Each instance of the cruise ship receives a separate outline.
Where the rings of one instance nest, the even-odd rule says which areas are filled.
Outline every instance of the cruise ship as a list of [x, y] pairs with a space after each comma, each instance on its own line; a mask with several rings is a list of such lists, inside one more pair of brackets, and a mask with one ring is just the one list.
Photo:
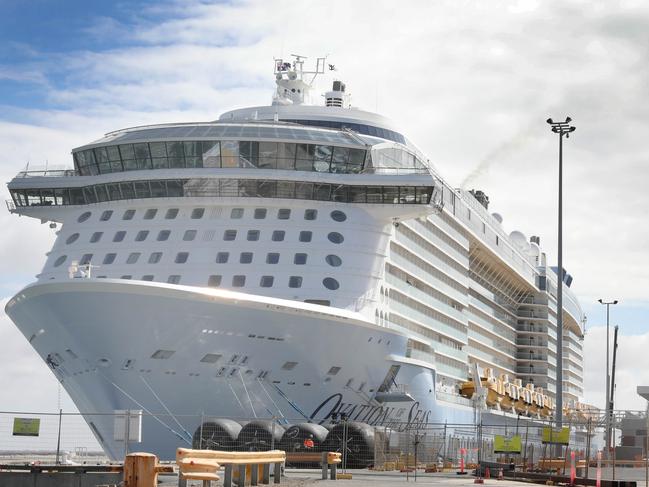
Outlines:
[[[118, 130], [72, 151], [74, 167], [68, 170], [24, 170], [9, 182], [11, 213], [36, 218], [56, 230], [56, 239], [35, 282], [21, 290], [6, 304], [6, 312], [63, 385], [109, 456], [119, 459], [125, 447], [114, 434], [113, 411], [134, 409], [158, 415], [144, 422], [139, 448], [169, 459], [198, 426], [203, 415], [231, 418], [288, 418], [324, 424], [339, 412], [365, 424], [468, 424], [475, 420], [475, 404], [466, 397], [466, 381], [478, 373], [516, 401], [489, 401], [485, 413], [513, 423], [521, 414], [538, 419], [551, 413], [558, 388], [563, 391], [564, 404], [576, 409], [583, 394], [583, 312], [570, 287], [572, 278], [566, 273], [561, 285], [541, 246], [539, 237], [504, 231], [501, 215], [489, 212], [487, 194], [451, 187], [433, 165], [387, 117], [352, 107], [345, 83], [333, 79], [320, 104], [312, 104], [315, 77], [331, 74], [323, 57], [308, 71], [303, 57], [274, 60], [276, 89], [271, 105], [231, 110], [212, 122], [149, 125]], [[563, 285], [563, 331], [556, 330], [556, 290]], [[563, 363], [557, 364], [557, 333], [563, 333]], [[555, 384], [556, 367], [563, 367], [563, 384]]]

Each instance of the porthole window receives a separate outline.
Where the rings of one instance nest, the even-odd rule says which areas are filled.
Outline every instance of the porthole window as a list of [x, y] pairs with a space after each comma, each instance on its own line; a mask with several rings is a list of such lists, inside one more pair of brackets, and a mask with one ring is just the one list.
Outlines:
[[117, 231], [114, 236], [113, 241], [114, 242], [122, 242], [124, 239], [126, 235], [126, 231]]
[[130, 253], [127, 259], [126, 264], [134, 264], [138, 261], [141, 254], [140, 252], [134, 252]]
[[241, 287], [245, 286], [246, 276], [242, 275], [234, 275], [232, 279], [232, 286], [235, 287]]
[[250, 241], [258, 241], [259, 239], [260, 234], [259, 230], [249, 230], [247, 233], [247, 240]]
[[183, 236], [183, 240], [186, 241], [192, 241], [195, 239], [197, 232], [196, 230], [186, 230]]
[[162, 230], [158, 233], [157, 240], [158, 241], [167, 241], [169, 238], [171, 231], [169, 230]]
[[238, 230], [229, 229], [231, 230], [225, 230], [224, 233], [223, 239], [226, 241], [233, 241], [236, 239], [237, 231]]
[[253, 253], [249, 252], [242, 252], [240, 255], [240, 263], [244, 264], [248, 264], [252, 262], [253, 258]]
[[242, 208], [233, 208], [231, 211], [231, 219], [240, 219], [243, 217], [244, 213], [244, 209]]
[[285, 237], [285, 231], [281, 230], [274, 230], [272, 234], [272, 241], [283, 241]]
[[339, 284], [337, 280], [333, 278], [329, 277], [326, 278], [322, 280], [323, 284], [327, 289], [332, 290], [336, 290], [339, 288]]
[[109, 253], [107, 254], [106, 254], [103, 260], [102, 264], [106, 265], [110, 265], [111, 264], [115, 261], [117, 253]]
[[336, 267], [340, 266], [342, 264], [342, 260], [339, 256], [330, 254], [331, 255], [327, 255], [325, 259], [327, 263], [331, 266]]
[[265, 219], [267, 214], [267, 209], [263, 208], [258, 208], [254, 210], [254, 219]]
[[299, 241], [302, 242], [311, 242], [312, 238], [312, 232], [310, 231], [301, 231], [299, 235]]
[[90, 218], [91, 214], [91, 212], [83, 212], [78, 218], [78, 222], [81, 223], [86, 221]]
[[85, 265], [90, 264], [93, 256], [93, 254], [84, 254], [80, 260], [79, 263], [79, 265]]
[[229, 252], [218, 252], [216, 258], [216, 263], [227, 263], [229, 258]]
[[331, 218], [335, 221], [338, 222], [344, 222], [347, 218], [345, 213], [339, 210], [335, 210], [330, 213]]
[[71, 244], [76, 241], [79, 237], [79, 233], [72, 233], [66, 240], [66, 244]]
[[149, 231], [147, 230], [142, 230], [137, 233], [135, 240], [136, 241], [140, 242], [146, 240], [147, 236], [148, 238]]
[[154, 276], [152, 275], [144, 275], [141, 280], [146, 281], [152, 281], [154, 280]]
[[156, 209], [147, 209], [144, 215], [144, 219], [146, 220], [150, 220], [155, 218], [156, 215], [158, 210]]
[[167, 283], [174, 284], [179, 284], [181, 279], [181, 276], [179, 275], [170, 275], [167, 280]]
[[343, 235], [337, 232], [330, 232], [328, 235], [328, 239], [333, 243], [338, 244], [343, 243], [344, 239]]
[[177, 208], [171, 208], [169, 209], [168, 209], [165, 215], [165, 219], [175, 219], [177, 216], [179, 212], [179, 209]]
[[264, 288], [272, 287], [274, 282], [274, 277], [272, 276], [262, 276], [260, 280], [260, 287], [266, 287]]
[[100, 221], [107, 221], [112, 217], [113, 211], [114, 210], [107, 210], [103, 212], [100, 217]]
[[189, 254], [188, 252], [178, 252], [175, 259], [175, 263], [179, 264], [183, 264], [187, 262]]
[[66, 261], [67, 257], [66, 255], [61, 255], [63, 256], [59, 256], [55, 261], [53, 265], [54, 267], [58, 267], [60, 266]]
[[122, 217], [123, 220], [132, 220], [135, 214], [135, 211], [137, 211], [133, 209], [129, 209], [125, 211]]
[[222, 280], [222, 276], [220, 275], [210, 275], [208, 279], [208, 286], [211, 287], [219, 287], [221, 284]]
[[191, 219], [200, 219], [204, 216], [205, 210], [204, 208], [195, 208], [194, 210], [193, 208], [191, 215]]
[[303, 278], [300, 276], [290, 276], [289, 278], [289, 282], [288, 284], [289, 288], [300, 288], [302, 285]]
[[132, 279], [132, 275], [123, 275], [119, 278], [123, 279], [128, 280]]
[[305, 253], [296, 253], [294, 257], [294, 264], [298, 265], [302, 265], [306, 264], [307, 260], [307, 254]]
[[162, 252], [152, 252], [149, 257], [148, 262], [150, 264], [154, 264], [158, 263], [161, 259], [162, 255]]
[[278, 211], [277, 218], [279, 219], [286, 220], [290, 218], [291, 209], [279, 209]]
[[277, 264], [279, 261], [279, 257], [280, 257], [279, 253], [269, 253], [267, 254], [266, 263], [269, 264]]
[[306, 209], [304, 213], [304, 219], [307, 220], [315, 220], [317, 217], [317, 210], [315, 209]]
[[101, 238], [103, 234], [103, 232], [94, 232], [91, 237], [90, 239], [90, 243], [94, 243], [98, 242]]

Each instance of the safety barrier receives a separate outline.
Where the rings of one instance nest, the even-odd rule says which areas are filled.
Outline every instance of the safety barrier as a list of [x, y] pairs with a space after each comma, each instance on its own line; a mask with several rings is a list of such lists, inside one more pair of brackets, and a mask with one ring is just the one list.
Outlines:
[[342, 461], [342, 454], [339, 452], [295, 452], [293, 453], [287, 453], [286, 458], [287, 463], [300, 464], [309, 464], [318, 463], [322, 469], [322, 480], [326, 480], [328, 469], [331, 480], [336, 480], [338, 475], [337, 472], [337, 467]]
[[[275, 484], [280, 484], [282, 464], [287, 460], [285, 451], [275, 450], [260, 452], [234, 452], [177, 448], [176, 461], [179, 468], [178, 487], [186, 487], [186, 480], [202, 480], [205, 487], [213, 481], [221, 480], [217, 473], [220, 468], [224, 467], [223, 487], [231, 487], [234, 474], [238, 474], [239, 485], [245, 485], [246, 478], [250, 472], [251, 485], [258, 485], [260, 473], [261, 473], [261, 484], [270, 484], [270, 466], [274, 464], [273, 475]], [[233, 472], [234, 465], [238, 467], [237, 471]]]

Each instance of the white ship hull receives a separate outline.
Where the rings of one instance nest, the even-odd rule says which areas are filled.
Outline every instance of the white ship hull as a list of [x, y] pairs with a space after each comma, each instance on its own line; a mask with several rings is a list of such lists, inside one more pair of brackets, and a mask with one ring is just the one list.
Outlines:
[[[447, 412], [435, 407], [434, 371], [426, 363], [405, 357], [407, 337], [365, 321], [360, 315], [335, 309], [229, 292], [161, 284], [103, 280], [31, 285], [14, 297], [6, 310], [43, 359], [56, 356], [55, 372], [81, 412], [85, 414], [101, 444], [113, 459], [123, 456], [124, 443], [113, 439], [115, 409], [142, 409], [145, 413], [141, 443], [136, 448], [157, 453], [162, 458], [172, 458], [176, 447], [188, 444], [203, 415], [236, 418], [289, 418], [295, 421], [325, 421], [333, 411], [348, 411], [351, 419], [376, 424], [395, 422], [454, 422]], [[369, 400], [393, 363], [401, 366], [397, 380], [409, 384], [414, 401], [380, 404]], [[209, 353], [221, 355], [217, 363], [203, 363], [200, 359]], [[169, 359], [150, 358], [158, 350], [174, 351]], [[470, 411], [459, 412], [458, 420], [469, 421]], [[336, 376], [326, 375], [331, 367], [341, 367]], [[286, 362], [297, 362], [292, 370], [282, 370]], [[162, 413], [155, 420], [146, 413]], [[265, 378], [257, 378], [267, 370]]]

